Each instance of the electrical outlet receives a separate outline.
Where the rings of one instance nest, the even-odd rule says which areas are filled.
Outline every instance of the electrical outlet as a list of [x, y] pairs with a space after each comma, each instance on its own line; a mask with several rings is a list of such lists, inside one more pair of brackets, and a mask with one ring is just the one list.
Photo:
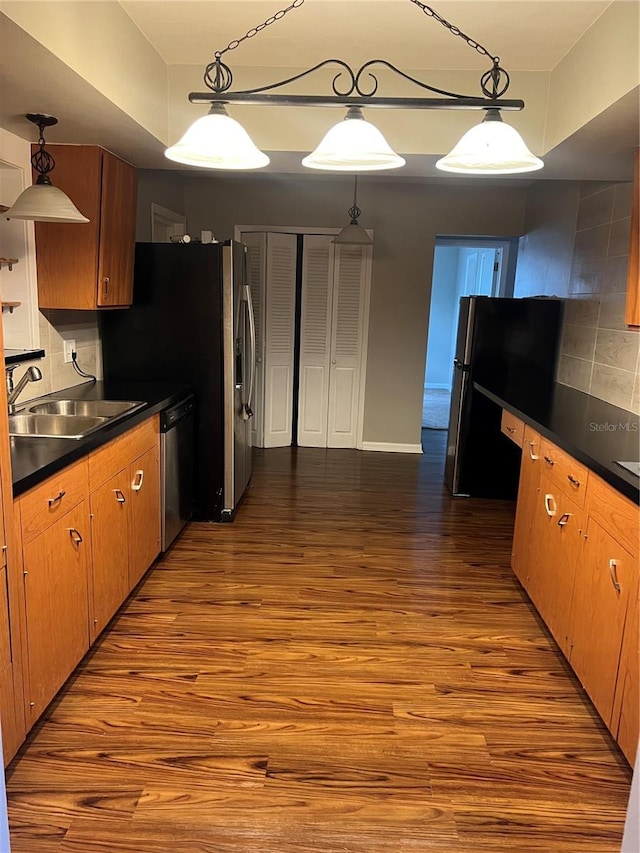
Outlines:
[[64, 363], [72, 363], [72, 353], [76, 351], [75, 339], [64, 340]]

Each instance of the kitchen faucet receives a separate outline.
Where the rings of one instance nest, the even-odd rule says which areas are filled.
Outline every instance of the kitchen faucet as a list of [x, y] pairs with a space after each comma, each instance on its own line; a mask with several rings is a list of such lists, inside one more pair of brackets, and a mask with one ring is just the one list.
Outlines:
[[19, 365], [15, 365], [7, 368], [6, 369], [7, 399], [9, 414], [15, 414], [16, 410], [15, 401], [19, 395], [30, 381], [38, 381], [42, 379], [42, 374], [39, 368], [31, 366], [27, 369], [25, 373], [14, 387], [13, 378], [13, 372]]

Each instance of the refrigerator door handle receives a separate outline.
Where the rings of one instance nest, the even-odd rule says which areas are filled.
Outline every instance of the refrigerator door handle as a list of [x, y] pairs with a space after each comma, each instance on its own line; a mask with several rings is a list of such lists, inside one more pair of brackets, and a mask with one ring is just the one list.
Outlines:
[[250, 285], [245, 283], [244, 287], [246, 304], [248, 313], [251, 345], [250, 373], [249, 388], [246, 402], [244, 406], [244, 412], [247, 420], [253, 416], [253, 412], [251, 406], [255, 384], [256, 370], [256, 335], [255, 320]]

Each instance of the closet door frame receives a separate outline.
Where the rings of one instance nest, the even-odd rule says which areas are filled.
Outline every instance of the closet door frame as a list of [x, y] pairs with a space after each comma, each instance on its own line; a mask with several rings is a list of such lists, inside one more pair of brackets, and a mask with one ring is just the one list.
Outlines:
[[[372, 253], [370, 252], [367, 261], [367, 270], [363, 309], [364, 314], [362, 336], [360, 378], [360, 383], [358, 399], [357, 430], [356, 449], [363, 450], [364, 410], [366, 386], [368, 345], [370, 310], [370, 296], [372, 280]], [[343, 227], [330, 228], [324, 227], [280, 226], [267, 225], [238, 225], [234, 226], [233, 240], [242, 241], [242, 232], [262, 232], [289, 233], [297, 235], [338, 235]], [[374, 234], [372, 229], [365, 229], [373, 240]]]

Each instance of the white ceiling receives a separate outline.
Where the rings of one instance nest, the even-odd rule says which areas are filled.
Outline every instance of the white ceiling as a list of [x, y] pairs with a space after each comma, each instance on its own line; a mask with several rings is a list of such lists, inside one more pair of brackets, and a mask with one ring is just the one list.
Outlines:
[[[383, 58], [406, 69], [478, 69], [487, 67], [487, 61], [409, 0], [305, 0], [304, 4], [235, 49], [224, 58], [232, 65], [308, 67], [332, 55], [357, 66], [374, 57]], [[611, 0], [489, 0], [434, 0], [434, 7], [440, 15], [459, 27], [494, 54], [499, 54], [506, 68], [516, 70], [551, 70], [557, 64], [610, 4]], [[121, 0], [121, 5], [167, 64], [208, 64], [215, 53], [287, 5], [291, 0]]]

